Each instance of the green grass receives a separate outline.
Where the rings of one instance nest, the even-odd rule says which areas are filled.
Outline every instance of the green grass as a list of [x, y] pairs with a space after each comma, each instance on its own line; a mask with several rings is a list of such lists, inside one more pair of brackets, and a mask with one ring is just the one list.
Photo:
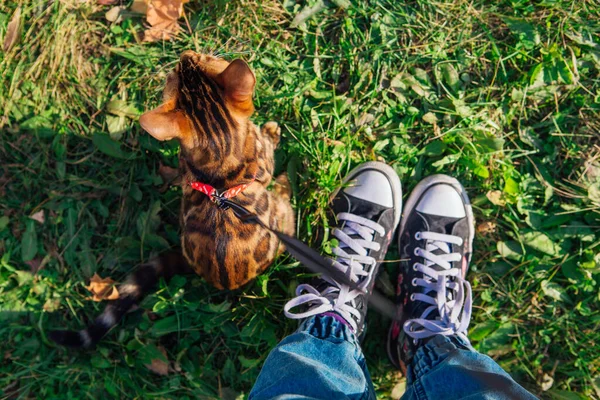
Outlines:
[[[45, 331], [66, 325], [77, 329], [104, 307], [89, 300], [84, 286], [94, 272], [122, 280], [133, 268], [166, 245], [177, 245], [179, 190], [163, 184], [159, 166], [177, 166], [177, 144], [157, 142], [142, 132], [136, 120], [140, 112], [158, 104], [164, 79], [184, 49], [213, 51], [227, 58], [243, 57], [257, 74], [255, 122], [279, 121], [283, 134], [277, 169], [291, 173], [299, 237], [319, 248], [328, 247], [327, 198], [350, 168], [366, 160], [385, 160], [400, 174], [406, 195], [425, 175], [441, 172], [460, 178], [472, 198], [478, 225], [476, 251], [469, 276], [474, 289], [474, 316], [469, 333], [476, 348], [494, 358], [521, 383], [541, 397], [560, 399], [599, 398], [600, 389], [600, 5], [594, 0], [357, 1], [345, 9], [329, 7], [292, 29], [291, 24], [306, 2], [193, 1], [186, 5], [187, 22], [177, 41], [149, 44], [136, 38], [145, 26], [137, 15], [112, 25], [103, 18], [107, 10], [90, 1], [0, 1], [0, 38], [18, 4], [22, 7], [24, 24], [19, 44], [0, 57], [0, 398], [94, 398], [98, 397], [225, 398], [247, 395], [269, 350], [297, 325], [283, 318], [282, 306], [309, 273], [288, 257], [281, 257], [267, 273], [239, 292], [217, 292], [198, 277], [174, 280], [145, 301], [141, 310], [131, 314], [93, 351], [68, 351], [51, 345]], [[387, 360], [384, 349], [387, 321], [372, 312], [364, 349], [379, 397], [388, 398], [401, 380]], [[166, 349], [172, 372], [167, 376], [157, 376], [143, 365], [158, 357], [158, 345]], [[388, 294], [396, 264], [389, 262], [378, 283]], [[46, 219], [42, 225], [28, 217], [42, 209]], [[388, 259], [398, 258], [394, 245]]]

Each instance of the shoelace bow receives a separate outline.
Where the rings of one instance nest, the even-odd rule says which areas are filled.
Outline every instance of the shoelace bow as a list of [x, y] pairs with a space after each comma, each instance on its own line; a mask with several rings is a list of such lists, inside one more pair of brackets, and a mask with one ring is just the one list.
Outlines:
[[[337, 215], [338, 221], [345, 221], [343, 229], [333, 229], [333, 236], [339, 240], [340, 245], [332, 250], [336, 258], [332, 266], [347, 275], [352, 282], [357, 282], [359, 288], [364, 290], [369, 284], [373, 278], [372, 273], [377, 260], [367, 255], [369, 250], [377, 251], [381, 248], [379, 243], [373, 242], [374, 234], [385, 235], [385, 229], [379, 224], [366, 218], [349, 213], [341, 213]], [[328, 312], [334, 311], [341, 315], [352, 327], [356, 332], [357, 328], [356, 320], [361, 318], [360, 312], [356, 308], [355, 300], [359, 295], [364, 295], [364, 291], [354, 290], [345, 285], [340, 284], [328, 276], [324, 275], [320, 278], [330, 284], [320, 292], [310, 284], [300, 284], [296, 289], [296, 297], [290, 300], [284, 307], [284, 313], [288, 318], [300, 319]], [[309, 309], [305, 312], [293, 313], [289, 310], [302, 305], [308, 305]], [[369, 272], [364, 268], [371, 265]], [[356, 254], [351, 254], [346, 251], [351, 250]], [[359, 236], [354, 238], [350, 236]]]
[[[469, 324], [472, 308], [471, 285], [461, 276], [461, 268], [453, 268], [451, 263], [461, 261], [463, 257], [458, 253], [451, 253], [450, 244], [462, 246], [463, 240], [459, 237], [451, 235], [432, 232], [416, 232], [416, 240], [427, 240], [426, 249], [417, 248], [414, 253], [425, 260], [425, 264], [416, 263], [412, 266], [414, 270], [423, 273], [423, 278], [414, 278], [411, 285], [426, 288], [422, 293], [413, 293], [410, 301], [419, 301], [430, 304], [419, 318], [406, 321], [404, 328], [405, 332], [415, 340], [426, 338], [436, 335], [443, 335], [447, 336], [457, 334], [466, 337], [466, 332]], [[440, 315], [434, 319], [426, 319], [435, 311]], [[441, 267], [442, 272], [431, 267], [435, 265]], [[439, 254], [433, 254], [435, 250]]]

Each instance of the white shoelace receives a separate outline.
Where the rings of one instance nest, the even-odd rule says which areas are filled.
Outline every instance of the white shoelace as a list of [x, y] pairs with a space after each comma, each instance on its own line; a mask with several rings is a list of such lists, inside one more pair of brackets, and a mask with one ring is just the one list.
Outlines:
[[[425, 264], [416, 263], [412, 266], [414, 270], [423, 273], [423, 279], [415, 278], [410, 284], [426, 288], [422, 293], [413, 293], [410, 300], [424, 302], [431, 305], [422, 314], [419, 318], [406, 321], [404, 325], [405, 332], [415, 340], [426, 338], [436, 335], [459, 335], [467, 340], [466, 333], [470, 320], [472, 308], [471, 286], [461, 275], [461, 268], [452, 268], [451, 262], [458, 262], [463, 259], [460, 253], [451, 253], [450, 244], [462, 246], [463, 240], [459, 237], [451, 235], [432, 232], [417, 232], [415, 236], [416, 240], [427, 240], [426, 249], [415, 248], [416, 255], [425, 259]], [[433, 311], [438, 311], [439, 316], [434, 319], [426, 319]], [[441, 267], [443, 272], [432, 268], [433, 265]], [[439, 249], [443, 254], [432, 254]]]
[[[339, 246], [333, 249], [336, 259], [332, 266], [347, 275], [353, 282], [357, 282], [360, 290], [351, 290], [348, 286], [340, 284], [328, 276], [321, 276], [322, 279], [330, 284], [320, 292], [309, 284], [300, 284], [296, 289], [296, 297], [290, 300], [284, 307], [286, 317], [294, 319], [301, 319], [327, 312], [336, 312], [346, 320], [356, 332], [357, 326], [355, 318], [360, 320], [361, 316], [360, 311], [356, 309], [355, 299], [359, 296], [364, 294], [373, 277], [374, 266], [378, 263], [376, 259], [367, 255], [369, 250], [377, 251], [381, 248], [379, 243], [373, 242], [374, 234], [385, 235], [385, 229], [379, 224], [366, 218], [349, 213], [341, 213], [337, 215], [338, 221], [345, 221], [343, 229], [334, 229], [332, 235], [339, 240]], [[308, 305], [309, 309], [305, 312], [293, 313], [289, 310], [302, 305]], [[346, 249], [350, 249], [357, 254], [349, 254]], [[366, 266], [372, 266], [368, 271], [364, 270]], [[361, 238], [351, 238], [356, 234]]]

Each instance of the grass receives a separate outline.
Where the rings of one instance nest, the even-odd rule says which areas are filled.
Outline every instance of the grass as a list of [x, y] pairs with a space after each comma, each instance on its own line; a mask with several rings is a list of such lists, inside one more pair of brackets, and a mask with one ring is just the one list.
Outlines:
[[[293, 28], [291, 24], [306, 2], [246, 1], [189, 2], [183, 30], [176, 41], [150, 44], [137, 39], [144, 28], [142, 18], [133, 15], [114, 25], [103, 19], [108, 8], [89, 1], [0, 1], [0, 38], [18, 4], [23, 9], [21, 41], [0, 57], [0, 398], [94, 398], [98, 397], [231, 398], [247, 395], [269, 350], [297, 325], [282, 318], [282, 306], [309, 273], [288, 257], [281, 257], [269, 271], [244, 289], [233, 293], [215, 291], [199, 278], [174, 279], [145, 301], [141, 310], [131, 314], [93, 351], [76, 352], [54, 347], [44, 335], [48, 329], [67, 326], [77, 329], [104, 306], [90, 301], [84, 286], [95, 272], [121, 281], [133, 268], [166, 245], [177, 245], [179, 190], [164, 185], [161, 166], [177, 166], [177, 145], [157, 142], [141, 131], [136, 121], [141, 111], [157, 105], [165, 76], [184, 49], [207, 50], [231, 59], [239, 56], [249, 61], [257, 76], [255, 123], [278, 120], [284, 131], [277, 168], [291, 173], [299, 237], [320, 248], [328, 249], [327, 198], [346, 173], [359, 162], [383, 159], [398, 171], [407, 195], [419, 179], [438, 171], [460, 178], [472, 198], [477, 221], [476, 250], [469, 277], [474, 289], [474, 315], [469, 334], [476, 348], [494, 358], [523, 385], [544, 399], [600, 398], [600, 40], [600, 6], [593, 0], [356, 1], [342, 9], [333, 4]], [[383, 399], [401, 393], [402, 379], [391, 368], [383, 350], [388, 322], [373, 312], [364, 349], [378, 395]], [[160, 357], [164, 347], [171, 370], [168, 376], [158, 376], [144, 365]], [[388, 293], [396, 265], [390, 261], [378, 282], [379, 289]], [[43, 224], [29, 218], [43, 210]], [[398, 258], [394, 246], [388, 259]]]

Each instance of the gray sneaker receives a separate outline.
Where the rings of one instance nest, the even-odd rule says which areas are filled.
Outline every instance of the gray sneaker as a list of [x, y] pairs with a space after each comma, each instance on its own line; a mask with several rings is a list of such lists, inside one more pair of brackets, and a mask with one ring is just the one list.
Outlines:
[[[343, 181], [342, 187], [335, 192], [332, 199], [332, 209], [336, 217], [335, 228], [331, 233], [340, 243], [333, 251], [335, 258], [334, 267], [341, 271], [366, 292], [353, 290], [328, 276], [321, 276], [312, 284], [300, 284], [296, 290], [296, 297], [289, 301], [283, 309], [287, 318], [302, 319], [321, 314], [336, 314], [345, 320], [357, 336], [361, 338], [365, 328], [365, 318], [367, 311], [368, 297], [372, 292], [380, 264], [385, 257], [389, 245], [400, 220], [402, 203], [402, 195], [400, 179], [392, 168], [385, 164], [377, 162], [367, 162], [352, 170]], [[292, 312], [294, 308], [302, 308], [302, 311]]]
[[468, 341], [466, 335], [471, 315], [471, 287], [466, 280], [466, 276], [472, 252], [472, 243], [474, 236], [474, 220], [468, 196], [461, 184], [454, 178], [444, 175], [433, 175], [418, 183], [406, 203], [405, 210], [399, 233], [399, 251], [401, 259], [397, 284], [397, 298], [398, 310], [401, 320], [393, 322], [388, 335], [388, 353], [392, 362], [404, 372], [418, 348], [430, 338], [436, 335], [459, 336]]

